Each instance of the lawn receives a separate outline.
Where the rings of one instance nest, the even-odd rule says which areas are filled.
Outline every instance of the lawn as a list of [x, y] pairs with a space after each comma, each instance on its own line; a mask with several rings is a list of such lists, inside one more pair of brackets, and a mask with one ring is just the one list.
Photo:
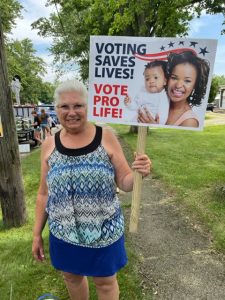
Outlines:
[[[225, 252], [225, 156], [225, 125], [206, 127], [204, 131], [198, 132], [182, 130], [162, 129], [150, 129], [150, 133], [147, 138], [146, 151], [151, 158], [153, 165], [152, 171], [154, 177], [163, 182], [166, 188], [172, 192], [176, 201], [183, 204], [188, 213], [195, 215], [213, 234], [215, 247]], [[128, 127], [120, 125], [113, 126], [131, 147], [135, 151], [137, 136], [128, 133]]]
[[[64, 300], [69, 299], [60, 274], [51, 267], [48, 252], [48, 230], [44, 230], [44, 236], [47, 260], [43, 263], [38, 263], [34, 261], [31, 254], [32, 232], [33, 220], [36, 194], [39, 182], [40, 171], [39, 150], [36, 150], [28, 156], [22, 159], [23, 176], [25, 189], [28, 218], [27, 224], [19, 228], [5, 229], [1, 226], [0, 231], [0, 300], [35, 300], [41, 295], [48, 293], [58, 296], [60, 300]], [[129, 261], [128, 265], [118, 274], [121, 293], [120, 300], [143, 300], [152, 299], [147, 294], [144, 298], [140, 286], [140, 282], [136, 274], [136, 262], [137, 258], [128, 245], [127, 246]], [[91, 288], [90, 299], [95, 300], [97, 299], [92, 282], [90, 282]], [[1, 222], [1, 214], [0, 219]]]

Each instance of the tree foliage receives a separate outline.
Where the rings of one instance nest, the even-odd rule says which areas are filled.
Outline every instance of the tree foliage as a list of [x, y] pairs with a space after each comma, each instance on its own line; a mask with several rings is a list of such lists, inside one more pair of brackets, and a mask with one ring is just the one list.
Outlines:
[[[11, 41], [5, 38], [6, 49], [7, 55], [7, 63], [10, 83], [13, 77], [13, 76], [17, 74], [22, 78], [21, 99], [21, 103], [36, 103], [40, 101], [47, 103], [52, 103], [53, 92], [54, 86], [50, 83], [44, 83], [41, 77], [46, 71], [45, 70], [46, 65], [43, 60], [35, 55], [36, 52], [33, 47], [31, 40], [25, 39], [21, 41], [15, 40], [16, 41]], [[16, 23], [16, 18], [21, 17], [21, 11], [23, 7], [17, 0], [0, 0], [0, 21], [3, 26], [3, 31], [5, 34], [10, 32]]]
[[218, 76], [214, 76], [212, 79], [210, 90], [208, 101], [208, 103], [210, 103], [214, 102], [217, 94], [218, 94], [219, 90], [219, 81]]
[[2, 24], [3, 28], [3, 32], [6, 33], [10, 32], [12, 28], [15, 24], [15, 20], [17, 17], [21, 17], [21, 15], [22, 5], [16, 0], [1, 0], [0, 3], [0, 20]]
[[218, 81], [219, 82], [219, 86], [224, 85], [225, 85], [225, 76], [223, 75], [221, 76], [215, 76], [215, 77]]
[[42, 82], [40, 87], [38, 97], [38, 101], [39, 101], [46, 104], [52, 104], [53, 100], [54, 91], [56, 87], [55, 85], [49, 82]]
[[25, 39], [21, 41], [16, 40], [8, 42], [6, 46], [7, 54], [7, 61], [9, 74], [9, 78], [10, 82], [16, 74], [20, 76], [22, 81], [21, 84], [21, 91], [20, 93], [21, 103], [36, 103], [40, 101], [46, 100], [47, 102], [52, 101], [52, 94], [53, 96], [52, 85], [49, 83], [44, 83], [41, 77], [45, 73], [46, 73], [45, 69], [46, 65], [43, 60], [35, 55], [36, 51], [34, 50], [32, 42], [28, 39]]
[[51, 50], [55, 57], [55, 62], [62, 64], [66, 62], [70, 62], [79, 64], [82, 78], [87, 80], [88, 74], [89, 35], [121, 35], [136, 36], [179, 37], [187, 35], [190, 21], [196, 16], [200, 16], [203, 11], [209, 14], [224, 13], [224, 0], [159, 0], [108, 0], [104, 1], [100, 0], [47, 0], [48, 5], [55, 5], [57, 12], [51, 14], [51, 18], [41, 18], [33, 23], [33, 28], [39, 29], [39, 34], [43, 36], [54, 36], [54, 41]]
[[221, 85], [225, 85], [225, 76], [221, 75], [223, 76], [213, 76], [211, 85], [209, 97], [208, 102], [209, 103], [215, 102], [215, 99], [218, 93], [219, 93], [220, 87]]

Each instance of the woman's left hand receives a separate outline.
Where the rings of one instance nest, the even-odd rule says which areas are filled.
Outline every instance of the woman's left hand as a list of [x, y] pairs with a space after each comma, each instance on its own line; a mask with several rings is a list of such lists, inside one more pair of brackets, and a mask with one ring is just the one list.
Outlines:
[[138, 172], [144, 177], [149, 175], [150, 174], [151, 162], [151, 161], [147, 155], [145, 154], [142, 155], [138, 154], [135, 153], [135, 159], [133, 163], [132, 164], [132, 169], [137, 171]]

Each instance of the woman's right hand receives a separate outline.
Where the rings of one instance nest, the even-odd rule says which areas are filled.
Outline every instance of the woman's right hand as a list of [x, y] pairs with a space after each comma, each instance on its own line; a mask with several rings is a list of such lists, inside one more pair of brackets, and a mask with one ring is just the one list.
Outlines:
[[44, 245], [42, 236], [40, 235], [41, 236], [36, 236], [33, 238], [32, 251], [33, 257], [34, 257], [36, 261], [43, 262], [45, 258], [44, 253]]
[[144, 113], [140, 108], [138, 111], [138, 122], [142, 123], [159, 124], [159, 117], [157, 113], [155, 120], [154, 118], [153, 118], [151, 114], [145, 106], [144, 109], [143, 107]]

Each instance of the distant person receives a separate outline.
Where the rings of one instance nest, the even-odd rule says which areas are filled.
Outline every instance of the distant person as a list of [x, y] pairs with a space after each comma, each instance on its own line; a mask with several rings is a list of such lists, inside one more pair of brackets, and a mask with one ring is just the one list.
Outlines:
[[15, 75], [12, 80], [11, 85], [11, 89], [14, 94], [15, 94], [16, 100], [17, 105], [20, 105], [20, 95], [21, 83], [21, 79], [19, 75]]
[[167, 83], [166, 74], [166, 68], [167, 62], [163, 61], [156, 60], [149, 63], [145, 66], [144, 74], [143, 72], [144, 77], [145, 85], [139, 93], [132, 100], [130, 96], [125, 97], [124, 103], [128, 109], [136, 111], [135, 121], [138, 121], [138, 113], [140, 109], [144, 114], [146, 108], [150, 113], [155, 120], [157, 117], [159, 124], [165, 124], [167, 120], [168, 116], [169, 108], [169, 101], [165, 89]]
[[56, 127], [56, 123], [53, 118], [49, 115], [48, 122], [50, 130], [50, 134], [52, 134], [52, 129]]
[[51, 116], [50, 117], [49, 115], [48, 122], [50, 129], [54, 127], [56, 127], [56, 123], [55, 122]]
[[34, 137], [35, 141], [38, 146], [42, 144], [41, 137], [41, 133], [40, 120], [36, 111], [35, 110], [30, 113], [33, 115], [34, 121], [33, 119], [33, 124], [32, 124], [34, 128]]
[[48, 120], [49, 116], [45, 111], [45, 109], [41, 109], [41, 114], [39, 116], [40, 122], [40, 126], [42, 130], [43, 137], [43, 141], [47, 135], [50, 134], [50, 130]]

